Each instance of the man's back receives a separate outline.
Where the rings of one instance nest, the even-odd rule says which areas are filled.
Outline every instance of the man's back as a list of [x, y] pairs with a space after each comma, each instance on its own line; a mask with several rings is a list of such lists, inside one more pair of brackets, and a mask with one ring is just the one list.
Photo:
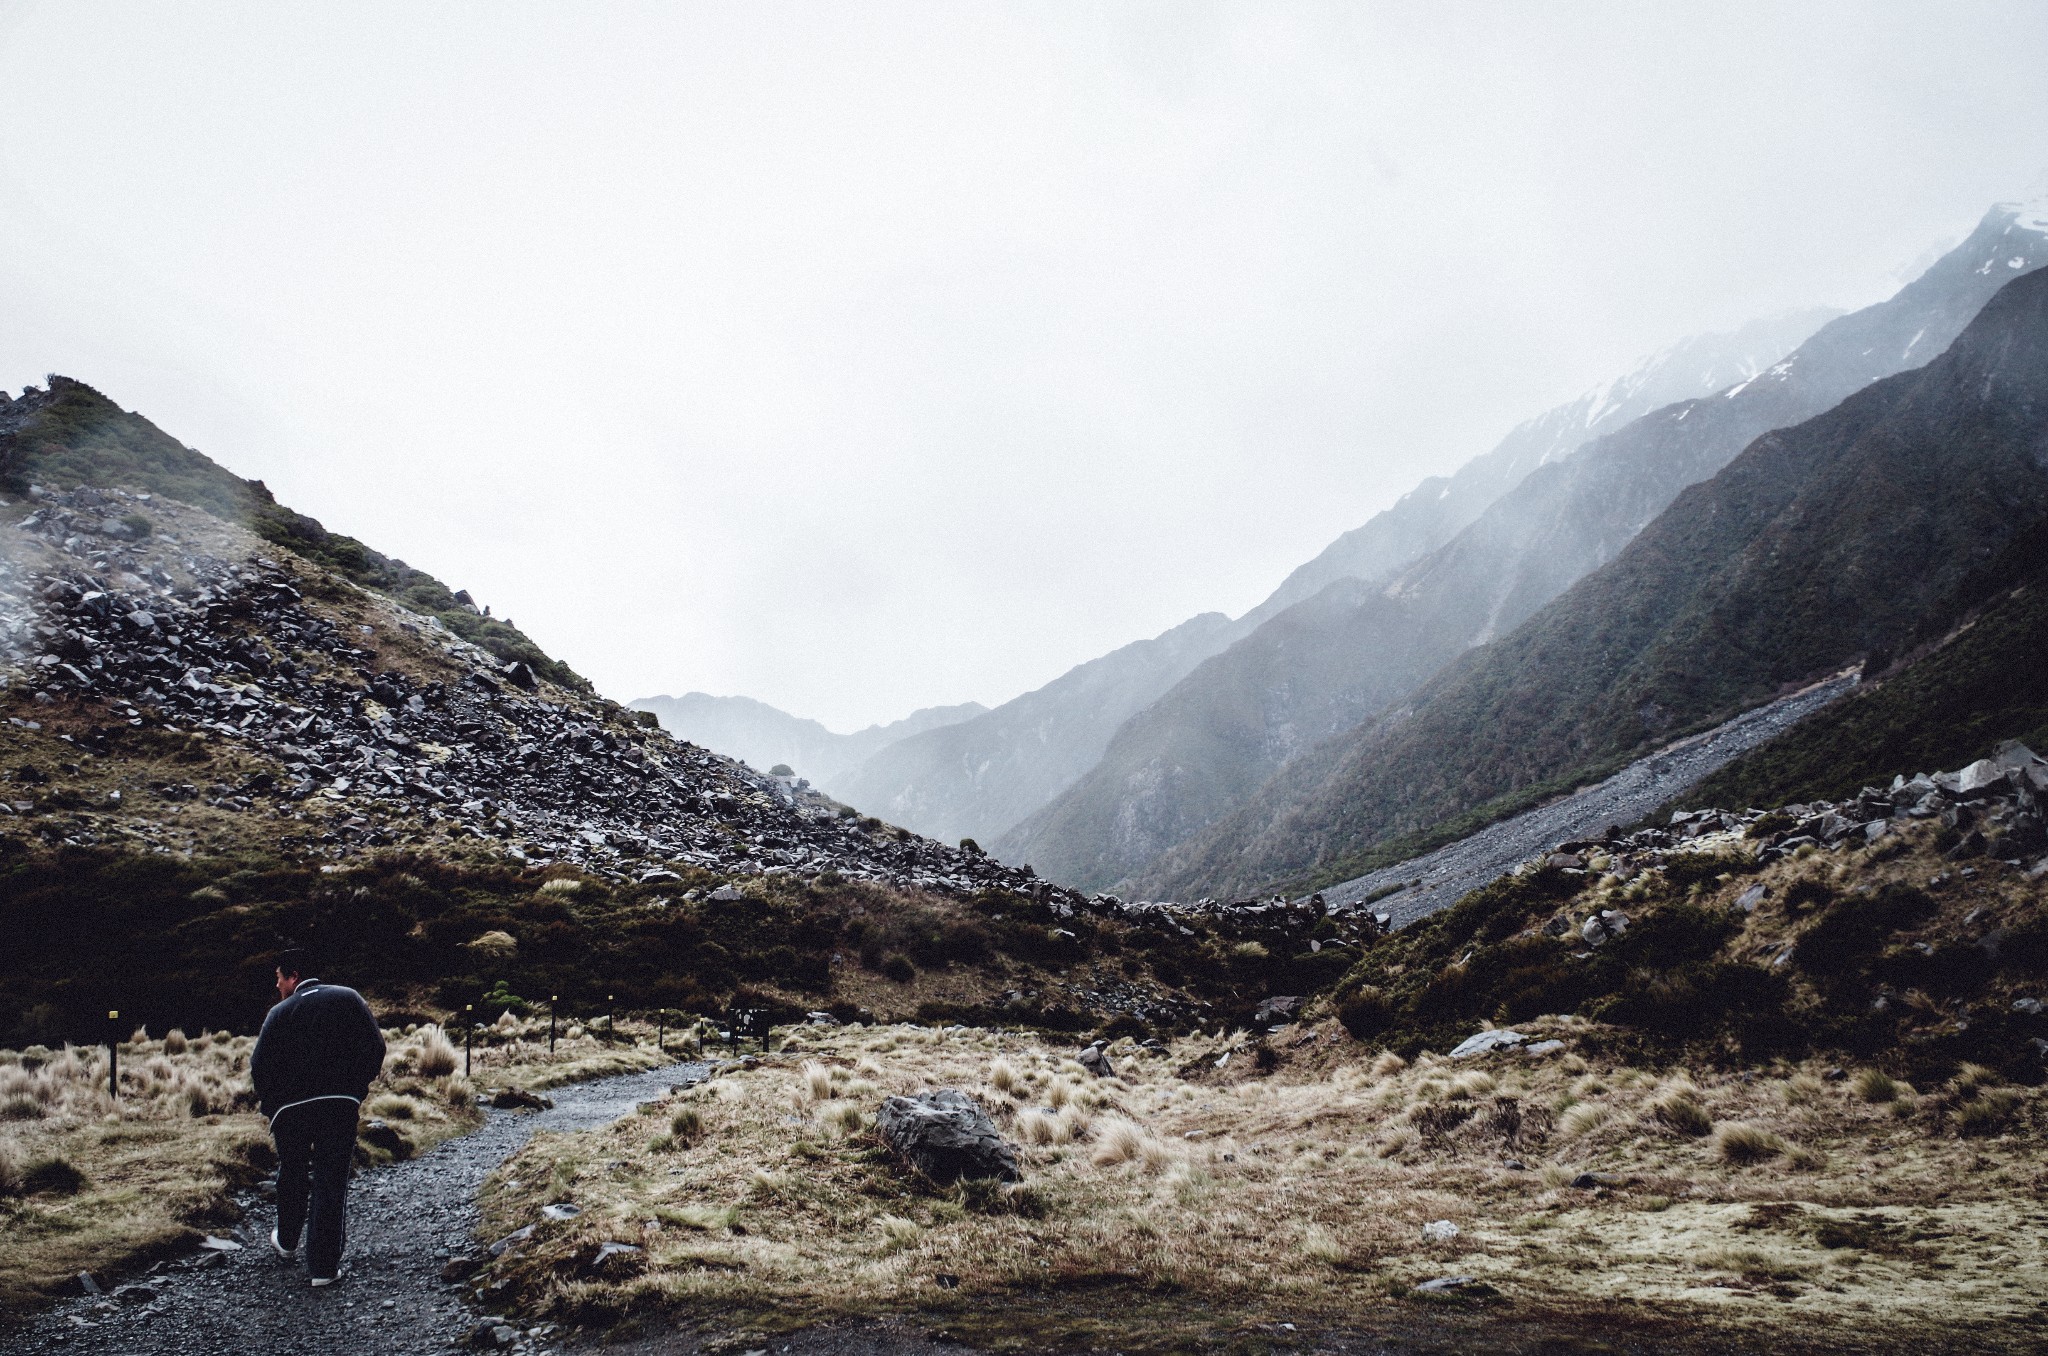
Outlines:
[[381, 1031], [363, 998], [351, 988], [305, 979], [293, 993], [270, 1009], [251, 1059], [251, 1076], [264, 1113], [274, 1118], [284, 1107], [319, 1098], [342, 1097], [360, 1102], [380, 1069], [385, 1051]]

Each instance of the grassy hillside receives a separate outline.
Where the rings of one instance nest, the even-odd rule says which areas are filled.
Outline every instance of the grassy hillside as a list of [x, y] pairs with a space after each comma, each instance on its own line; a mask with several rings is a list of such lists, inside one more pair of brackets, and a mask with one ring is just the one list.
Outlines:
[[417, 612], [436, 617], [457, 634], [507, 662], [523, 661], [544, 677], [583, 692], [590, 685], [566, 665], [548, 656], [517, 628], [468, 608], [439, 580], [279, 504], [261, 480], [241, 480], [196, 450], [185, 447], [138, 414], [126, 412], [88, 385], [53, 374], [47, 392], [25, 395], [0, 417], [0, 489], [20, 495], [34, 482], [67, 489], [82, 485], [143, 490], [206, 509], [361, 585], [378, 590]]

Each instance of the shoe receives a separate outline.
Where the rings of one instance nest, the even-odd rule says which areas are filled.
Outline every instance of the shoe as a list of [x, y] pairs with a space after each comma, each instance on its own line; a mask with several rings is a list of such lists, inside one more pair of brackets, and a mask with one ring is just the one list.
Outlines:
[[281, 1243], [278, 1230], [274, 1227], [269, 1236], [270, 1247], [279, 1259], [288, 1262], [294, 1259], [296, 1248], [288, 1248]]
[[339, 1279], [341, 1273], [337, 1272], [335, 1276], [311, 1278], [311, 1287], [318, 1288], [333, 1285]]

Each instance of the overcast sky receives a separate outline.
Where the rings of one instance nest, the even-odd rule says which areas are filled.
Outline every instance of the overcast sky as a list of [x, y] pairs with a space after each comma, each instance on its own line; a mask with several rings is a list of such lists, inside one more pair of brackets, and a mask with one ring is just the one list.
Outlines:
[[323, 521], [472, 591], [618, 699], [694, 689], [751, 695], [844, 730], [937, 702], [1002, 701], [1104, 651], [1208, 610], [1243, 612], [1300, 562], [1414, 484], [1490, 447], [1506, 429], [1679, 337], [1810, 304], [1863, 305], [2048, 169], [2048, 5], [2008, 4], [922, 4], [117, 4], [0, 2], [0, 387], [72, 374]]

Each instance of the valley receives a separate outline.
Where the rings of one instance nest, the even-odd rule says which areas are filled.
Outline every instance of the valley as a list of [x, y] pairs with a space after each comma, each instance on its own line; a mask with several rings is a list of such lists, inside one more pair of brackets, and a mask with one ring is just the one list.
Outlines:
[[[1511, 436], [1328, 546], [1242, 617], [1205, 612], [996, 707], [937, 706], [845, 736], [742, 697], [607, 699], [570, 663], [442, 581], [300, 514], [82, 382], [61, 376], [0, 402], [0, 1263], [9, 1349], [205, 1351], [300, 1330], [395, 1351], [1399, 1350], [2022, 1351], [2038, 1346], [2048, 1002], [2048, 712], [2040, 693], [2048, 549], [2048, 217], [2008, 203], [1887, 301], [1692, 341]], [[276, 954], [307, 943], [369, 997], [390, 1049], [360, 1126], [359, 1286], [337, 1311], [259, 1269], [273, 1160], [246, 1079]]]

